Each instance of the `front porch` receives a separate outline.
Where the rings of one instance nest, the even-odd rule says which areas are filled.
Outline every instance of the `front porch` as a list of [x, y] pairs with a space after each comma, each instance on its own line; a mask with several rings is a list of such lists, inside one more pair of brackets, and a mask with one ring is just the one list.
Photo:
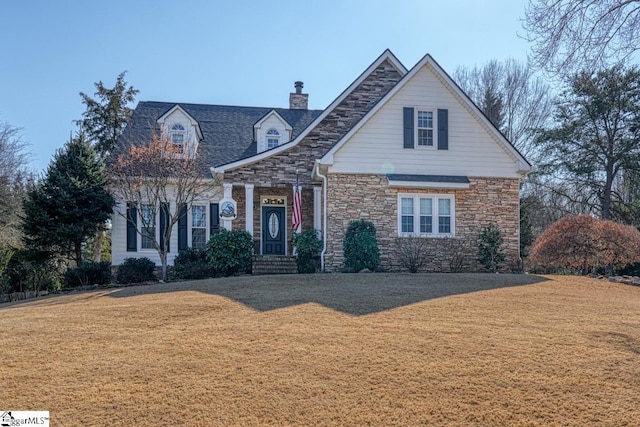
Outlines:
[[[237, 207], [236, 218], [232, 220], [222, 218], [221, 224], [225, 229], [247, 231], [253, 238], [255, 255], [257, 260], [255, 264], [262, 272], [262, 266], [269, 263], [281, 265], [293, 265], [293, 271], [284, 272], [295, 272], [295, 262], [291, 263], [285, 260], [294, 260], [293, 255], [292, 239], [293, 233], [311, 229], [321, 231], [322, 227], [322, 187], [313, 185], [300, 185], [302, 222], [294, 231], [292, 224], [293, 205], [295, 185], [279, 186], [257, 186], [253, 184], [240, 184], [224, 183], [224, 198], [235, 200]], [[278, 269], [274, 267], [273, 269], [263, 269], [269, 271]]]

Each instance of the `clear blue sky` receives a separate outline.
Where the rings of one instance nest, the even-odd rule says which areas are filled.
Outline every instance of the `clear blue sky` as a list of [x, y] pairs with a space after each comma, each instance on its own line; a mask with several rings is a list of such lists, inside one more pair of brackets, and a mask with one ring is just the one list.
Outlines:
[[517, 36], [524, 34], [521, 25], [526, 0], [403, 0], [385, 1], [333, 0], [235, 1], [189, 0], [174, 1], [120, 0], [99, 1], [77, 0], [40, 1], [30, 0], [1, 0], [0, 5], [0, 46], [3, 58], [0, 64], [0, 120], [22, 129], [22, 139], [31, 145], [33, 170], [40, 172], [46, 168], [55, 150], [62, 146], [76, 128], [73, 121], [80, 118], [84, 109], [79, 92], [94, 93], [94, 82], [101, 81], [111, 87], [120, 71], [128, 70], [126, 80], [139, 90], [137, 100], [279, 107], [286, 107], [295, 80], [303, 80], [311, 109], [323, 109], [388, 47], [408, 69], [428, 52], [450, 73], [458, 66], [480, 65], [492, 59], [504, 60], [510, 56], [525, 61], [529, 44]]

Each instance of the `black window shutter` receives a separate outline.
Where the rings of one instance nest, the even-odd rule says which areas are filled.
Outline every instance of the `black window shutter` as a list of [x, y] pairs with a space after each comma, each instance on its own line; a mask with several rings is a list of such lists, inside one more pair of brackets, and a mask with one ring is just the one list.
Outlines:
[[211, 203], [210, 206], [210, 238], [214, 235], [219, 233], [219, 221], [220, 223], [219, 214], [219, 204], [217, 203]]
[[[160, 246], [163, 250], [164, 244], [165, 235], [167, 231], [167, 226], [169, 221], [169, 217], [170, 213], [169, 208], [170, 208], [168, 203], [162, 203], [160, 211]], [[170, 240], [167, 243], [167, 252], [170, 252]]]
[[127, 203], [127, 217], [126, 240], [126, 250], [129, 252], [137, 252], [137, 234], [136, 230], [137, 216], [137, 211], [133, 203]]
[[178, 251], [186, 250], [188, 248], [187, 235], [187, 209], [186, 205], [181, 205], [180, 212], [178, 222]]
[[437, 145], [438, 150], [448, 150], [448, 109], [438, 109], [438, 147]]
[[414, 108], [408, 107], [403, 107], [403, 127], [404, 133], [403, 146], [404, 148], [413, 149], [414, 147]]

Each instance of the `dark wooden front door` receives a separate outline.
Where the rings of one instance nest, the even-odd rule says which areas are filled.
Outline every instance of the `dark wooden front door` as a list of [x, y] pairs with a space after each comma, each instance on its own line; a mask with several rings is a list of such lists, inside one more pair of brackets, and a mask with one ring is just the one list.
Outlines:
[[286, 224], [285, 209], [284, 207], [263, 207], [262, 214], [262, 253], [265, 255], [285, 255], [285, 240], [286, 236], [285, 229]]

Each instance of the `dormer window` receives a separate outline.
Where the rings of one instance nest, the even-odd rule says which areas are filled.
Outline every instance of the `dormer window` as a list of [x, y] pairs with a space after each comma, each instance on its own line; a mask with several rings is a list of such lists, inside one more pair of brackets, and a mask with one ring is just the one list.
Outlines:
[[172, 143], [176, 146], [177, 153], [182, 154], [184, 151], [184, 147], [183, 147], [185, 139], [185, 135], [186, 131], [183, 125], [179, 124], [174, 124], [171, 128], [170, 137]]
[[272, 128], [268, 130], [266, 134], [267, 142], [267, 149], [276, 148], [279, 144], [280, 134], [277, 130]]

